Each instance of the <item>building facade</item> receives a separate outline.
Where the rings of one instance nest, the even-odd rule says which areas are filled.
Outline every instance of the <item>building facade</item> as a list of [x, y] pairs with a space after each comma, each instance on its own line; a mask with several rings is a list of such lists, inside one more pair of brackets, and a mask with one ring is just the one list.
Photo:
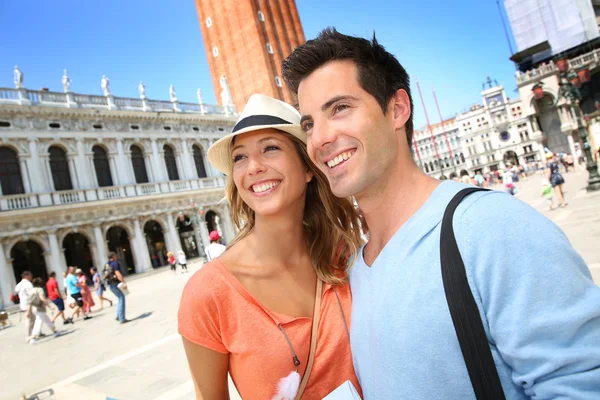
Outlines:
[[225, 177], [206, 161], [206, 151], [211, 144], [231, 129], [236, 120], [230, 109], [202, 104], [179, 103], [173, 95], [171, 101], [147, 100], [143, 94], [140, 99], [120, 98], [110, 94], [107, 86], [104, 96], [74, 94], [65, 84], [65, 93], [29, 90], [22, 87], [22, 76], [15, 71], [16, 89], [0, 88], [0, 308], [7, 306], [9, 297], [24, 270], [31, 270], [35, 276], [45, 277], [53, 270], [60, 277], [68, 265], [74, 265], [88, 272], [93, 265], [100, 269], [106, 264], [108, 252], [114, 250], [126, 274], [138, 273], [166, 264], [166, 252], [183, 250], [190, 259], [203, 254], [203, 247], [209, 244], [208, 232], [212, 230], [220, 231], [226, 242], [235, 236], [227, 204], [223, 202]]
[[482, 103], [471, 106], [468, 110], [460, 113], [455, 117], [465, 155], [467, 171], [471, 174], [478, 172], [488, 172], [506, 168], [506, 164], [510, 162], [514, 165], [525, 165], [526, 163], [544, 160], [542, 141], [542, 134], [536, 124], [534, 116], [528, 116], [524, 111], [520, 99], [510, 100], [501, 85], [495, 84], [488, 77], [487, 86], [481, 91]]
[[[255, 93], [261, 93], [293, 104], [295, 100], [284, 84], [281, 77], [281, 63], [299, 45], [304, 43], [305, 39], [297, 8], [294, 0], [195, 0], [196, 7], [209, 66], [216, 95], [222, 106], [234, 104], [238, 111], [242, 110], [250, 96]], [[230, 93], [225, 92], [224, 82], [229, 83]]]
[[466, 168], [466, 160], [463, 149], [459, 129], [455, 118], [450, 118], [440, 123], [431, 126], [431, 130], [427, 127], [414, 132], [413, 151], [414, 156], [417, 163], [424, 172], [433, 177], [438, 178], [442, 176], [448, 177], [453, 173], [458, 174], [459, 171]]

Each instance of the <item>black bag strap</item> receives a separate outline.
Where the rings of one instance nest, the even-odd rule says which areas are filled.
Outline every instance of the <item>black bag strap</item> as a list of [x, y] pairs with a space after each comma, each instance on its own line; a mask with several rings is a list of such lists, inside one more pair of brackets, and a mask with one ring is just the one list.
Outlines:
[[478, 400], [505, 400], [504, 394], [478, 308], [468, 283], [465, 267], [457, 244], [453, 229], [453, 216], [457, 207], [464, 198], [474, 192], [487, 190], [475, 187], [464, 189], [457, 193], [448, 204], [443, 217], [441, 229], [440, 248], [441, 271], [446, 298], [454, 326], [475, 395]]

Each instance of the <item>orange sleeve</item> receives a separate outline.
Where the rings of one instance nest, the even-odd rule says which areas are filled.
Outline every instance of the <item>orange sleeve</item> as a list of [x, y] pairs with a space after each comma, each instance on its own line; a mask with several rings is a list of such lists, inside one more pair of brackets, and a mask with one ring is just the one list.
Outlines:
[[183, 291], [178, 313], [178, 330], [179, 334], [194, 343], [218, 352], [228, 354], [229, 350], [223, 344], [222, 318], [226, 317], [220, 313], [219, 300], [216, 296], [221, 296], [228, 290], [223, 287], [223, 279], [220, 279], [219, 274], [209, 263], [205, 265], [190, 278]]

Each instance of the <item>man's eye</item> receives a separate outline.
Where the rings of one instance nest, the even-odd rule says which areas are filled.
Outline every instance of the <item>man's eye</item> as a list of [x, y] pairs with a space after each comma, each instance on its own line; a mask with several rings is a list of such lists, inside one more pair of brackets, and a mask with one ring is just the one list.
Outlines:
[[303, 124], [302, 125], [301, 127], [304, 132], [309, 132], [313, 127], [313, 123], [311, 122], [307, 122]]
[[340, 104], [335, 106], [334, 111], [337, 112], [335, 113], [340, 112], [348, 108], [349, 108], [349, 106], [345, 104]]

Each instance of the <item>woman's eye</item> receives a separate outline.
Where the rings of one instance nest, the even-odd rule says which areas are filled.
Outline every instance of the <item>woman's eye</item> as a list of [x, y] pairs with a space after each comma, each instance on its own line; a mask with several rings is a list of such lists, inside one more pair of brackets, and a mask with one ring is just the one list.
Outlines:
[[278, 146], [270, 145], [265, 148], [265, 151], [268, 151], [279, 150], [279, 147]]
[[241, 155], [237, 155], [233, 157], [233, 162], [235, 163], [241, 160], [242, 158], [243, 160], [243, 156]]

